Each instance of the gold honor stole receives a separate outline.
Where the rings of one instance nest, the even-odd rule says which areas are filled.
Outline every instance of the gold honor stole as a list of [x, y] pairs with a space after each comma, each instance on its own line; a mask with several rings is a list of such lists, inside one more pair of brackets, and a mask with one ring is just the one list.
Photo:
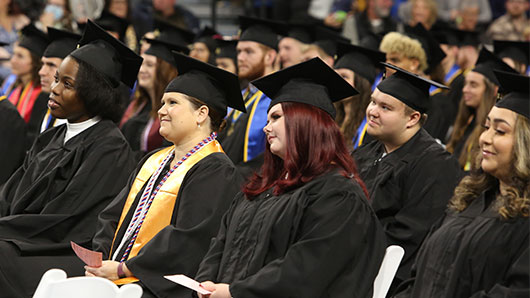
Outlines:
[[[218, 152], [224, 152], [218, 141], [214, 140], [193, 154], [171, 174], [158, 192], [151, 205], [129, 254], [128, 259], [137, 255], [141, 248], [151, 240], [157, 233], [170, 224], [177, 196], [182, 182], [187, 172], [198, 162], [210, 154]], [[152, 155], [145, 163], [137, 175], [132, 185], [120, 218], [111, 247], [114, 247], [114, 243], [125, 218], [129, 211], [138, 193], [154, 173], [174, 146], [170, 146]], [[137, 277], [128, 277], [113, 281], [116, 285], [121, 285], [138, 281]], [[112, 250], [109, 257], [113, 255]]]

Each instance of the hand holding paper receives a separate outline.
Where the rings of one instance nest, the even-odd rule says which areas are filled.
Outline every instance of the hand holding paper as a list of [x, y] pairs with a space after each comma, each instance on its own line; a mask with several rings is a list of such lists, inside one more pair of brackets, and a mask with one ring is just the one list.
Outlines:
[[199, 282], [196, 281], [182, 274], [176, 274], [178, 275], [173, 275], [163, 276], [167, 279], [181, 285], [197, 292], [204, 295], [211, 294], [211, 292], [201, 287]]
[[96, 252], [82, 247], [75, 243], [76, 242], [71, 241], [71, 246], [76, 255], [87, 265], [91, 267], [101, 267], [102, 265], [102, 253], [100, 252]]

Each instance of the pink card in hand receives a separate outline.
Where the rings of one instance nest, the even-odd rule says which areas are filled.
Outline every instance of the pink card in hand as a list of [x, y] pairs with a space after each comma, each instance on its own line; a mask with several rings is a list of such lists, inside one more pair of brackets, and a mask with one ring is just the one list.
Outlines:
[[102, 253], [100, 252], [96, 252], [82, 247], [75, 243], [76, 242], [71, 241], [71, 246], [76, 255], [86, 264], [91, 267], [101, 267], [102, 263]]
[[200, 283], [182, 274], [176, 274], [178, 275], [173, 275], [163, 276], [167, 279], [171, 281], [176, 283], [193, 290], [199, 293], [205, 295], [213, 293], [209, 291], [200, 286]]

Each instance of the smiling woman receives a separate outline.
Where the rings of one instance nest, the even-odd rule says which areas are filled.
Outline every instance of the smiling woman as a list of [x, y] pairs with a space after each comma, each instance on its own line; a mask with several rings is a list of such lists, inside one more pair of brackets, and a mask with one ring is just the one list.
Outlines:
[[222, 215], [228, 208], [236, 193], [240, 190], [241, 178], [235, 167], [216, 140], [216, 134], [222, 127], [223, 118], [229, 106], [244, 112], [245, 108], [239, 88], [238, 76], [198, 60], [173, 52], [174, 65], [178, 65], [179, 75], [168, 84], [162, 97], [162, 105], [158, 112], [160, 123], [160, 134], [174, 145], [150, 153], [140, 162], [138, 168], [131, 176], [127, 186], [100, 215], [100, 228], [93, 242], [95, 248], [103, 253], [105, 260], [100, 268], [86, 267], [86, 275], [103, 277], [120, 284], [139, 282], [144, 288], [144, 297], [185, 297], [190, 294], [186, 289], [164, 279], [163, 275], [176, 274], [194, 275], [202, 258], [206, 252], [211, 239], [218, 230]]
[[[95, 25], [90, 21], [80, 42], [81, 46], [64, 59], [57, 72], [52, 87], [49, 104], [54, 117], [67, 119], [67, 123], [47, 130], [37, 138], [22, 165], [4, 185], [0, 192], [0, 277], [0, 287], [5, 297], [30, 297], [43, 273], [50, 268], [64, 268], [70, 276], [83, 274], [82, 264], [70, 249], [70, 241], [89, 247], [96, 228], [95, 219], [103, 208], [115, 197], [125, 184], [128, 176], [134, 167], [129, 146], [112, 120], [117, 120], [120, 98], [115, 90], [120, 80], [125, 84], [132, 85], [142, 59]], [[91, 57], [96, 57], [107, 67], [102, 69], [98, 63], [93, 61]], [[126, 65], [121, 73], [123, 57], [129, 58]], [[104, 69], [121, 70], [117, 73], [108, 74]], [[132, 74], [133, 80], [128, 79]]]
[[439, 297], [446, 298], [483, 297], [526, 297], [530, 291], [529, 278], [530, 249], [528, 243], [530, 234], [529, 223], [530, 191], [530, 158], [528, 149], [530, 145], [530, 77], [504, 72], [495, 71], [495, 75], [504, 91], [508, 92], [488, 113], [479, 141], [481, 153], [475, 160], [478, 170], [465, 177], [456, 188], [445, 216], [442, 221], [433, 227], [419, 250], [412, 273], [413, 277], [399, 287], [404, 291], [392, 297], [401, 298]]

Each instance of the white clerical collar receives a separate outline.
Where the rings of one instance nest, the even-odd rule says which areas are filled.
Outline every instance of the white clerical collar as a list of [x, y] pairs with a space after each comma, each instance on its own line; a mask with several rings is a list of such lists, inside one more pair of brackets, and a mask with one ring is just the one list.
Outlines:
[[85, 130], [89, 128], [99, 122], [101, 118], [97, 116], [95, 117], [79, 123], [70, 123], [68, 122], [66, 123], [67, 129], [64, 140], [64, 144], [65, 143], [69, 140]]

